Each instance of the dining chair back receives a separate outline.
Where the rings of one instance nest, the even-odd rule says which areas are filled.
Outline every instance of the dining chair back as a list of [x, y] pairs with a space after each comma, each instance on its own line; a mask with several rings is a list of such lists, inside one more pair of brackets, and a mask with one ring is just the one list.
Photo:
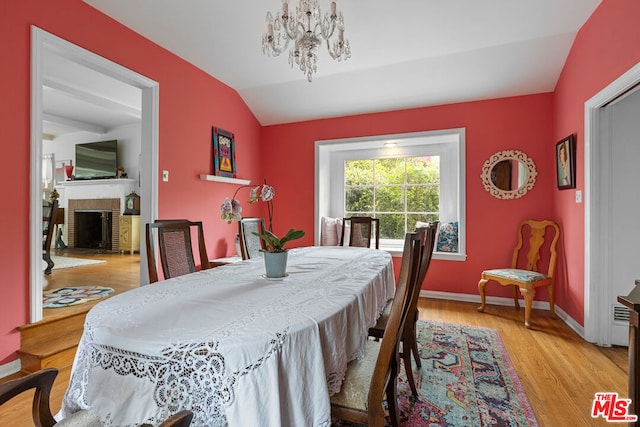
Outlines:
[[518, 243], [513, 252], [511, 268], [502, 268], [483, 271], [478, 286], [479, 293], [481, 298], [481, 304], [478, 310], [483, 313], [485, 306], [485, 286], [488, 281], [494, 281], [503, 286], [511, 286], [515, 305], [519, 309], [517, 290], [519, 289], [525, 301], [525, 326], [530, 329], [530, 320], [531, 310], [536, 288], [542, 286], [547, 286], [551, 318], [555, 317], [554, 294], [554, 276], [557, 259], [557, 245], [560, 235], [560, 228], [555, 222], [548, 220], [539, 221], [531, 220], [526, 220], [520, 223], [518, 234]]
[[251, 259], [260, 257], [261, 253], [260, 252], [264, 247], [264, 243], [261, 238], [253, 234], [255, 232], [260, 234], [264, 233], [264, 218], [243, 218], [238, 221], [241, 253], [243, 260]]
[[157, 264], [155, 256], [156, 250], [159, 254], [164, 278], [168, 279], [197, 271], [192, 248], [194, 244], [191, 233], [192, 229], [197, 229], [197, 243], [201, 269], [209, 269], [210, 265], [205, 245], [202, 222], [181, 219], [177, 220], [159, 220], [146, 224], [146, 238], [147, 260], [150, 283], [158, 282]]
[[[408, 271], [412, 268], [418, 268], [416, 280], [409, 291], [410, 297], [408, 312], [408, 318], [405, 323], [401, 339], [403, 351], [401, 353], [404, 364], [408, 382], [414, 396], [418, 397], [419, 375], [418, 380], [414, 379], [413, 368], [411, 361], [412, 354], [417, 368], [421, 367], [420, 359], [417, 346], [417, 331], [416, 326], [419, 315], [417, 305], [421, 289], [431, 262], [438, 228], [438, 222], [432, 222], [418, 228], [414, 234], [414, 239], [420, 239], [421, 252], [420, 257], [416, 260], [417, 266], [408, 265], [407, 257], [403, 256], [400, 269], [400, 275], [404, 271]], [[392, 302], [390, 302], [379, 317], [375, 326], [369, 329], [369, 336], [379, 339], [383, 338], [391, 310]], [[404, 251], [408, 250], [406, 242]]]
[[[376, 249], [379, 249], [380, 229], [380, 219], [366, 216], [353, 216], [349, 218], [343, 218], [340, 242], [340, 246], [345, 246], [346, 243], [348, 246], [363, 247], [370, 248], [372, 239], [374, 240]], [[348, 243], [345, 239], [345, 235], [347, 232], [348, 228]]]
[[51, 258], [50, 252], [54, 231], [54, 222], [58, 209], [58, 201], [54, 200], [53, 202], [43, 204], [42, 221], [42, 233], [43, 255], [43, 260], [47, 263], [47, 267], [45, 269], [44, 274], [50, 275], [55, 264]]
[[[25, 392], [33, 390], [32, 417], [35, 427], [41, 427], [66, 426], [99, 427], [103, 425], [97, 416], [89, 410], [81, 410], [57, 422], [52, 415], [50, 407], [50, 397], [52, 388], [59, 370], [52, 368], [47, 368], [7, 382], [0, 384], [0, 405]], [[162, 422], [158, 427], [188, 427], [193, 417], [193, 411], [182, 410], [172, 415]], [[146, 425], [142, 423], [141, 427]]]
[[399, 411], [397, 405], [397, 377], [400, 369], [399, 346], [411, 299], [410, 290], [418, 279], [419, 271], [419, 261], [425, 237], [425, 230], [409, 233], [405, 237], [405, 250], [403, 254], [403, 262], [409, 267], [401, 269], [386, 328], [381, 341], [367, 340], [364, 358], [349, 362], [340, 392], [331, 397], [331, 405], [332, 417], [364, 424], [373, 427], [381, 427], [385, 425], [385, 412], [383, 404], [386, 400], [392, 426], [399, 426]]

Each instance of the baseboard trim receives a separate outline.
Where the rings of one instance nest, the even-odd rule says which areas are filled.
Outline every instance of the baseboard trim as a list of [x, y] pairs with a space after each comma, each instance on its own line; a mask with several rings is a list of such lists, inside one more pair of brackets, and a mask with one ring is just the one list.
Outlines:
[[0, 379], [16, 373], [20, 371], [21, 369], [21, 361], [18, 359], [11, 362], [1, 365], [0, 366]]
[[[475, 303], [480, 304], [481, 300], [479, 295], [453, 293], [437, 291], [421, 290], [419, 297]], [[585, 339], [584, 331], [584, 327], [580, 324], [563, 310], [556, 305], [555, 310], [557, 317], [563, 321], [575, 332], [582, 338]], [[513, 299], [511, 298], [486, 296], [486, 304], [505, 306], [513, 306]], [[550, 311], [549, 303], [545, 301], [534, 301], [531, 308]], [[519, 299], [519, 303], [523, 308], [524, 304], [524, 299]]]

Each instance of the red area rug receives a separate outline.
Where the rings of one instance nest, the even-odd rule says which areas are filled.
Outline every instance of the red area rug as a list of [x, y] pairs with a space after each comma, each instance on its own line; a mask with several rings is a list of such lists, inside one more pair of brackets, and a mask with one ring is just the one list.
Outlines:
[[[413, 398], [403, 372], [399, 381], [399, 407], [401, 414], [401, 425], [405, 427], [422, 426], [467, 426], [471, 427], [492, 426], [534, 427], [538, 424], [520, 381], [497, 331], [492, 329], [432, 321], [418, 321], [418, 337], [420, 353], [422, 382], [418, 399]], [[356, 425], [338, 421], [334, 427]]]

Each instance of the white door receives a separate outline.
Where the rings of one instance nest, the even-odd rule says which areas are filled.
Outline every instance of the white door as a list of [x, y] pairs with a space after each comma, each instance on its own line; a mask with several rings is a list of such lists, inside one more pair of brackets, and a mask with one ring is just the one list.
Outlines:
[[603, 245], [604, 252], [608, 246], [610, 254], [603, 253], [610, 264], [610, 275], [608, 307], [611, 325], [611, 345], [628, 345], [629, 324], [625, 318], [626, 310], [617, 301], [618, 295], [626, 295], [634, 288], [636, 280], [640, 280], [640, 199], [640, 90], [637, 89], [604, 107], [603, 143], [608, 141], [611, 158], [611, 180], [606, 190], [610, 191], [611, 231], [608, 244]]

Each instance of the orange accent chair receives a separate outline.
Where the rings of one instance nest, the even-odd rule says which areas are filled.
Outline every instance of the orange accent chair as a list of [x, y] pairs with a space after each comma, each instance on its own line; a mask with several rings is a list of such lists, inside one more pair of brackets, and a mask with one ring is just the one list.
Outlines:
[[[493, 280], [504, 286], [512, 286], [515, 308], [520, 309], [517, 291], [518, 287], [525, 301], [525, 326], [530, 329], [530, 315], [536, 287], [547, 286], [551, 317], [555, 318], [554, 299], [554, 275], [556, 267], [557, 253], [556, 248], [560, 235], [560, 228], [555, 222], [547, 220], [543, 221], [526, 220], [520, 224], [518, 244], [514, 251], [511, 268], [486, 270], [482, 272], [481, 278], [478, 284], [478, 288], [481, 299], [481, 304], [477, 311], [483, 312], [485, 308], [485, 286], [488, 281]], [[548, 259], [548, 268], [544, 273], [538, 264], [543, 255], [547, 255], [544, 259]], [[518, 268], [520, 258], [528, 246], [526, 257], [526, 267]], [[528, 245], [523, 244], [528, 235]]]

